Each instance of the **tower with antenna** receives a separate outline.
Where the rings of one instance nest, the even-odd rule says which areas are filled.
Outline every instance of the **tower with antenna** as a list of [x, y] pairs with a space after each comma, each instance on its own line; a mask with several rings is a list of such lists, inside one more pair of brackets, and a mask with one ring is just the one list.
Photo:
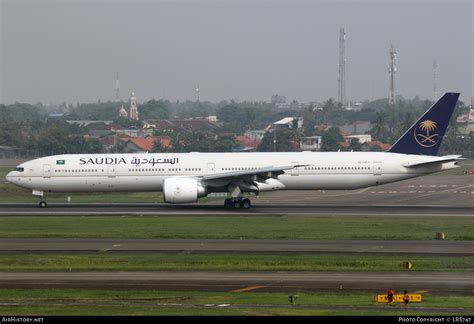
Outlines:
[[120, 101], [119, 92], [119, 74], [117, 71], [116, 75], [115, 90], [115, 99], [113, 99], [117, 102]]
[[197, 85], [197, 87], [195, 89], [196, 97], [196, 101], [199, 102], [200, 102], [200, 92], [199, 85]]
[[396, 53], [395, 48], [393, 44], [391, 44], [389, 54], [390, 58], [389, 69], [390, 81], [389, 92], [390, 90], [389, 99], [389, 104], [394, 105], [395, 103], [395, 74], [397, 70], [396, 65]]
[[436, 101], [438, 98], [437, 81], [437, 72], [438, 64], [436, 58], [435, 58], [433, 62], [433, 101]]
[[346, 61], [345, 56], [345, 29], [341, 26], [339, 33], [339, 66], [338, 89], [338, 102], [344, 107], [346, 102], [346, 86], [345, 65]]

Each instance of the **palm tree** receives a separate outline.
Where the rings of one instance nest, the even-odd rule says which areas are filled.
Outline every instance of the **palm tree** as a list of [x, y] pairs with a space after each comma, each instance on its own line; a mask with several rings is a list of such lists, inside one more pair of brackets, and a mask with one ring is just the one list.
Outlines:
[[152, 152], [154, 153], [163, 152], [164, 150], [162, 146], [160, 141], [158, 140], [156, 140], [153, 145]]
[[300, 141], [301, 137], [301, 131], [299, 128], [299, 118], [294, 118], [292, 122], [292, 125], [290, 129], [291, 135], [292, 140], [296, 148], [297, 147], [298, 149]]
[[383, 142], [384, 137], [387, 130], [387, 122], [386, 115], [381, 112], [377, 112], [375, 116], [375, 120], [374, 122], [375, 126], [373, 126], [370, 132], [374, 138], [378, 140]]

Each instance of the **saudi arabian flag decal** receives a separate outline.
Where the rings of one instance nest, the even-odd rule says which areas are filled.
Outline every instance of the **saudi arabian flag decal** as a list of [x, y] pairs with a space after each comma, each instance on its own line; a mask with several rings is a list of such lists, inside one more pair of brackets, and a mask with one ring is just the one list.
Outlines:
[[56, 163], [58, 165], [64, 165], [65, 164], [65, 160], [57, 160]]

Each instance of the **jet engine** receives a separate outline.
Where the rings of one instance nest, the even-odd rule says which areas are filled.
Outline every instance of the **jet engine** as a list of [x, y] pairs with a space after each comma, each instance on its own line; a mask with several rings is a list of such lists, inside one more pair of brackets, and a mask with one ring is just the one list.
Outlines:
[[170, 203], [174, 204], [179, 203], [187, 203], [196, 202], [200, 197], [204, 197], [207, 195], [206, 188], [202, 185], [198, 179], [192, 178], [186, 178], [172, 177], [164, 180], [163, 188], [164, 200], [166, 203]]

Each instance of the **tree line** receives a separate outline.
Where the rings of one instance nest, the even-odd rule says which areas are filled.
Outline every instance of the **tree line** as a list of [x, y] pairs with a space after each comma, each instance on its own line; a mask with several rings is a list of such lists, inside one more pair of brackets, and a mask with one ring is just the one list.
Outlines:
[[[341, 149], [339, 143], [343, 140], [337, 127], [359, 120], [370, 121], [373, 126], [369, 133], [375, 139], [385, 143], [392, 144], [414, 123], [419, 116], [431, 106], [432, 101], [416, 98], [410, 99], [399, 98], [395, 105], [389, 105], [387, 99], [383, 99], [363, 102], [361, 109], [357, 111], [346, 110], [331, 98], [321, 103], [316, 102], [302, 107], [293, 104], [290, 109], [278, 109], [272, 103], [224, 101], [217, 103], [204, 102], [152, 100], [139, 104], [140, 119], [162, 119], [216, 116], [223, 126], [213, 130], [205, 130], [168, 134], [172, 139], [172, 150], [176, 152], [200, 151], [205, 152], [231, 151], [239, 149], [234, 137], [248, 130], [259, 130], [284, 117], [303, 117], [303, 129], [294, 124], [287, 129], [277, 129], [276, 136], [271, 132], [266, 133], [258, 150], [265, 151], [296, 151], [302, 136], [323, 135], [323, 151], [331, 151]], [[128, 102], [99, 102], [73, 105], [63, 105], [59, 108], [65, 114], [63, 118], [49, 117], [51, 109], [40, 104], [33, 105], [17, 103], [10, 105], [0, 105], [0, 146], [5, 146], [37, 151], [39, 155], [46, 155], [66, 153], [98, 153], [104, 150], [100, 142], [95, 138], [88, 138], [83, 135], [89, 134], [89, 128], [67, 123], [65, 119], [88, 120], [113, 120], [124, 127], [135, 126], [141, 127], [143, 123], [117, 117], [117, 113], [122, 104], [127, 108]], [[456, 121], [457, 116], [468, 113], [468, 108], [463, 102], [459, 101], [450, 122], [449, 128], [441, 147], [441, 153], [448, 154], [474, 150], [473, 135], [459, 136]], [[324, 124], [334, 126], [322, 134], [315, 126], [319, 124]], [[360, 149], [355, 142], [349, 149], [354, 150]], [[165, 151], [157, 143], [156, 151]]]

